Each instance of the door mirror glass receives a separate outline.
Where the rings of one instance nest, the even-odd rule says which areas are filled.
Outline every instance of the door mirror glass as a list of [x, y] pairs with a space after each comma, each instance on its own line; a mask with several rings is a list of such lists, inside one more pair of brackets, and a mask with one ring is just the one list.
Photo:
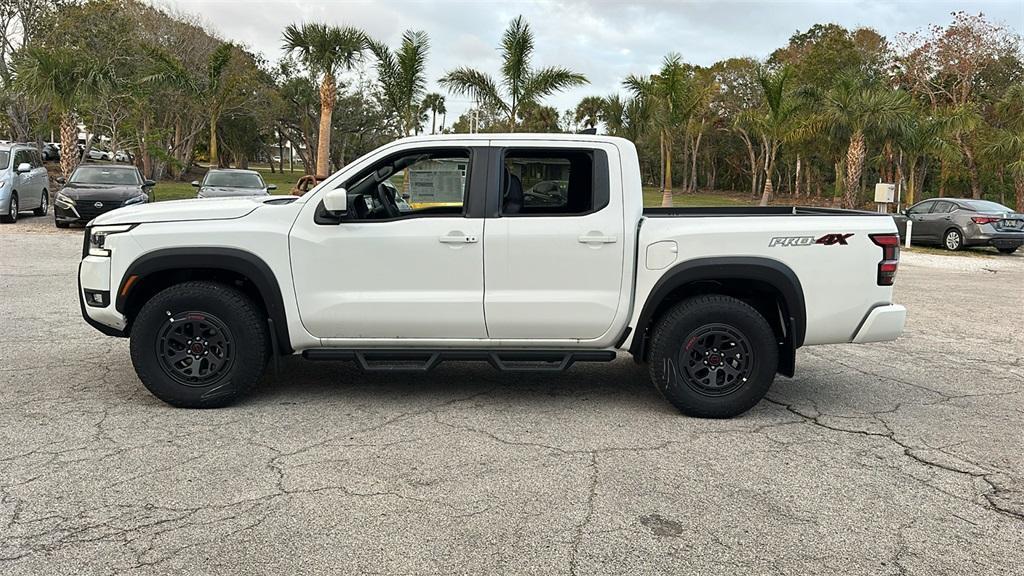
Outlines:
[[31, 164], [27, 162], [23, 162], [19, 164], [16, 169], [16, 172], [20, 174], [30, 172], [32, 169]]
[[323, 201], [325, 209], [336, 214], [344, 214], [347, 210], [348, 205], [347, 196], [347, 192], [345, 188], [337, 188], [329, 191], [325, 195]]
[[143, 181], [143, 187], [150, 188], [148, 187], [153, 187], [157, 184], [154, 180], [150, 180], [148, 179]]

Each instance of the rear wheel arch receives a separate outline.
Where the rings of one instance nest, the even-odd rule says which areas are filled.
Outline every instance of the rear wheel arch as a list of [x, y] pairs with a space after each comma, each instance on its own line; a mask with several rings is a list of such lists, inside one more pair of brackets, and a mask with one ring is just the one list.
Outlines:
[[147, 300], [169, 286], [195, 280], [207, 280], [234, 286], [254, 301], [272, 322], [278, 353], [290, 355], [293, 351], [288, 333], [283, 297], [278, 281], [271, 269], [261, 258], [250, 252], [241, 249], [203, 247], [199, 248], [173, 248], [159, 250], [145, 254], [131, 264], [123, 277], [116, 293], [115, 308], [127, 317], [129, 332], [133, 320]]
[[770, 324], [780, 340], [779, 372], [790, 377], [794, 372], [795, 350], [803, 344], [806, 327], [806, 307], [802, 287], [796, 274], [784, 263], [769, 258], [747, 257], [697, 258], [678, 264], [663, 275], [650, 292], [638, 319], [630, 351], [637, 362], [645, 360], [648, 348], [650, 332], [659, 318], [675, 304], [689, 297], [707, 294], [721, 294], [737, 298], [753, 306]]

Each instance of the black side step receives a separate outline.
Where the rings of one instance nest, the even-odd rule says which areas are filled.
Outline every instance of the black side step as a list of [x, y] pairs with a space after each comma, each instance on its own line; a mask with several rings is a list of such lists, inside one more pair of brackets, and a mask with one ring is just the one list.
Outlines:
[[444, 361], [486, 361], [494, 368], [502, 371], [541, 372], [566, 370], [576, 362], [610, 362], [616, 358], [616, 352], [609, 350], [531, 350], [459, 349], [346, 349], [322, 348], [302, 351], [305, 359], [319, 361], [355, 361], [364, 371], [414, 371], [425, 372], [431, 370]]

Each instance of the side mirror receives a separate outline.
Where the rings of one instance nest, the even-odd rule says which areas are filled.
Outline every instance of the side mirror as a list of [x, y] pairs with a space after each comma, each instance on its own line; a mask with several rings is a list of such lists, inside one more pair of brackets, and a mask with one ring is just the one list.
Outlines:
[[62, 176], [55, 178], [55, 182], [62, 185], [66, 183], [66, 179]]
[[31, 164], [26, 162], [22, 162], [24, 163], [19, 164], [16, 169], [16, 173], [20, 174], [30, 172], [32, 169]]
[[191, 182], [191, 186], [196, 187], [200, 187], [200, 182], [196, 180], [195, 180]]
[[410, 200], [411, 198], [410, 194], [404, 193], [400, 196], [405, 200]]
[[276, 190], [277, 188], [278, 187], [274, 184], [268, 184], [267, 186], [267, 190]]
[[151, 180], [147, 179], [148, 180], [144, 180], [143, 185], [144, 188], [154, 187], [157, 183], [153, 180]]
[[324, 197], [323, 201], [325, 209], [336, 214], [345, 214], [347, 211], [347, 192], [345, 188], [337, 188], [327, 192]]

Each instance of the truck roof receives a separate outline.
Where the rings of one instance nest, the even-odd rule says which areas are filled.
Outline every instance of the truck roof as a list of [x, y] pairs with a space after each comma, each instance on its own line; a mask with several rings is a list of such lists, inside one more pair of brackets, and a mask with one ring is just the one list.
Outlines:
[[577, 142], [612, 142], [626, 144], [632, 142], [623, 138], [606, 135], [551, 133], [476, 133], [472, 134], [450, 134], [422, 135], [407, 137], [395, 142], [435, 142], [454, 141], [477, 140], [481, 141], [496, 140], [539, 140]]

